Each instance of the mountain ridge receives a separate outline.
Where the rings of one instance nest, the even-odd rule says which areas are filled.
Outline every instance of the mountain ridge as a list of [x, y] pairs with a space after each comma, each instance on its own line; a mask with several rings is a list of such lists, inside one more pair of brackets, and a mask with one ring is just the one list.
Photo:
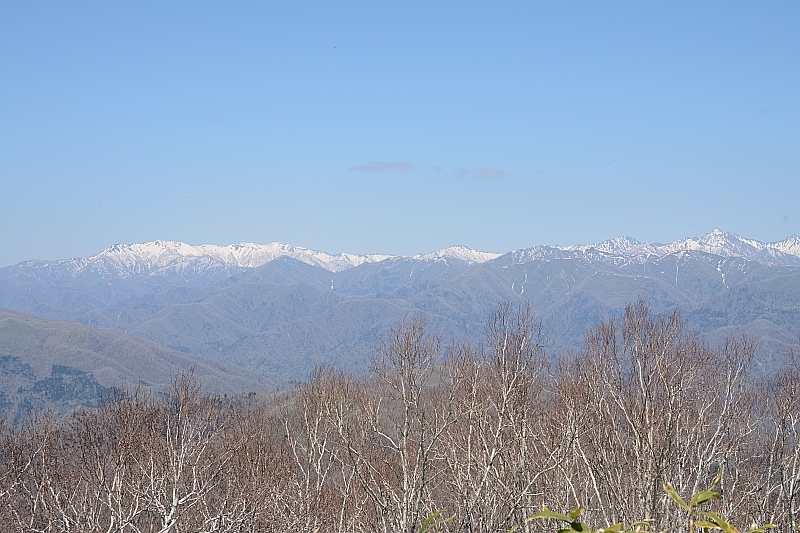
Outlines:
[[736, 234], [716, 229], [700, 237], [690, 237], [666, 244], [642, 242], [627, 236], [608, 240], [593, 244], [562, 246], [553, 246], [543, 245], [509, 252], [513, 257], [534, 259], [591, 257], [596, 260], [604, 255], [611, 259], [622, 259], [638, 262], [643, 262], [652, 257], [660, 257], [687, 252], [701, 252], [726, 257], [742, 258], [763, 263], [792, 266], [800, 265], [800, 237], [794, 234], [781, 241], [765, 242], [744, 238]]
[[28, 267], [47, 271], [57, 279], [89, 273], [102, 277], [117, 276], [124, 278], [142, 274], [169, 274], [196, 273], [208, 269], [228, 270], [230, 274], [260, 267], [280, 257], [288, 257], [337, 273], [368, 263], [375, 263], [392, 259], [410, 259], [419, 261], [458, 260], [469, 265], [504, 259], [516, 262], [554, 258], [575, 258], [581, 256], [594, 259], [624, 260], [642, 262], [653, 256], [661, 257], [682, 252], [702, 252], [727, 257], [738, 257], [770, 264], [800, 266], [800, 237], [793, 235], [781, 241], [763, 242], [716, 229], [700, 237], [691, 237], [665, 244], [641, 242], [631, 237], [623, 236], [596, 243], [564, 246], [552, 245], [538, 245], [502, 253], [480, 251], [461, 245], [452, 246], [429, 253], [410, 256], [383, 254], [352, 254], [345, 252], [335, 254], [277, 242], [267, 244], [243, 243], [222, 246], [205, 244], [196, 246], [177, 241], [158, 240], [144, 243], [116, 244], [90, 257], [52, 260], [30, 260], [0, 269], [4, 270]]

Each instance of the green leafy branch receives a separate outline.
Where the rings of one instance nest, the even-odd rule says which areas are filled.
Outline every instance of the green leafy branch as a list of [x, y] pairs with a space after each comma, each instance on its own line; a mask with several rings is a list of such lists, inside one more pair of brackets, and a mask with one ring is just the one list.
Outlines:
[[[578, 520], [581, 510], [580, 506], [573, 510], [566, 515], [552, 511], [544, 505], [541, 511], [531, 516], [525, 521], [528, 522], [539, 519], [555, 519], [566, 523], [569, 527], [558, 530], [558, 533], [626, 533], [642, 531], [650, 527], [646, 521], [638, 521], [625, 528], [622, 523], [614, 524], [605, 528], [594, 529], [585, 523]], [[507, 533], [511, 533], [521, 528], [516, 526]]]
[[422, 525], [418, 533], [425, 533], [429, 531], [432, 531], [438, 527], [453, 520], [456, 516], [455, 514], [445, 518], [441, 518], [439, 517], [445, 513], [445, 509], [440, 509], [429, 516]]
[[[719, 530], [725, 533], [741, 533], [739, 529], [731, 524], [718, 514], [713, 512], [700, 510], [700, 506], [708, 501], [721, 499], [721, 494], [714, 489], [721, 483], [721, 472], [709, 489], [699, 491], [693, 495], [688, 504], [678, 493], [672, 484], [666, 482], [663, 487], [669, 497], [688, 513], [689, 519], [687, 527], [688, 533], [695, 533], [696, 528], [706, 531], [710, 529]], [[745, 533], [763, 533], [768, 529], [778, 527], [772, 523], [759, 526], [754, 526]]]
[[[721, 472], [709, 489], [699, 491], [692, 496], [688, 503], [682, 498], [672, 484], [666, 482], [663, 487], [667, 495], [688, 514], [688, 524], [682, 524], [677, 527], [684, 527], [688, 533], [696, 533], [697, 528], [703, 533], [708, 533], [712, 530], [716, 530], [726, 533], [741, 533], [741, 531], [716, 512], [701, 510], [700, 506], [712, 500], [721, 500], [721, 493], [714, 489], [721, 483]], [[649, 530], [651, 525], [646, 521], [638, 521], [626, 527], [621, 522], [604, 528], [594, 529], [579, 520], [581, 508], [577, 508], [565, 515], [551, 511], [544, 505], [541, 511], [531, 516], [525, 522], [541, 519], [554, 519], [565, 523], [569, 526], [561, 529], [556, 533], [628, 533]], [[759, 526], [754, 526], [744, 533], [765, 533], [767, 529], [778, 527], [772, 523]], [[519, 530], [521, 526], [516, 526], [507, 533]]]

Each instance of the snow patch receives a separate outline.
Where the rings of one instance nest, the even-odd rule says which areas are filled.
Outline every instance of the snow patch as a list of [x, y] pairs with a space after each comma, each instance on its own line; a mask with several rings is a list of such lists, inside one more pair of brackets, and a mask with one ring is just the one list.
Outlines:
[[742, 258], [763, 263], [793, 266], [800, 266], [800, 238], [794, 235], [782, 241], [767, 243], [744, 238], [738, 235], [717, 229], [701, 237], [688, 238], [667, 244], [641, 242], [629, 237], [622, 237], [593, 244], [565, 246], [539, 246], [510, 252], [504, 256], [504, 261], [513, 264], [525, 263], [538, 260], [571, 259], [585, 259], [591, 261], [610, 262], [622, 267], [627, 263], [643, 263], [654, 257], [659, 258], [691, 252], [699, 252], [726, 257]]
[[469, 264], [482, 263], [495, 259], [503, 254], [479, 251], [463, 246], [459, 245], [453, 246], [431, 253], [413, 256], [411, 259], [427, 261], [433, 261], [451, 259], [463, 261]]

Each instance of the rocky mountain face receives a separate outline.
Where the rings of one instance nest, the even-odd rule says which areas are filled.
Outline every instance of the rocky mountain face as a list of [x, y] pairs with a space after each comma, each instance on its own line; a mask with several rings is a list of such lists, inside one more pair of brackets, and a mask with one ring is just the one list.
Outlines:
[[646, 297], [656, 311], [682, 309], [690, 328], [710, 342], [722, 342], [728, 334], [748, 334], [760, 342], [755, 369], [772, 369], [800, 337], [800, 240], [796, 235], [777, 243], [763, 243], [717, 230], [706, 235], [666, 244], [644, 243], [625, 237], [589, 245], [536, 247], [500, 254], [455, 247], [414, 257], [340, 254], [335, 255], [277, 243], [265, 245], [197, 246], [165, 241], [115, 246], [89, 258], [54, 261], [31, 261], [0, 269], [0, 306], [53, 320], [75, 320], [89, 327], [108, 329], [153, 341], [173, 351], [201, 357], [205, 361], [247, 369], [257, 376], [279, 376], [284, 380], [304, 379], [316, 364], [326, 363], [356, 371], [366, 369], [378, 338], [407, 313], [423, 312], [443, 339], [480, 340], [487, 317], [500, 301], [528, 302], [549, 328], [550, 353], [580, 349], [588, 326], [621, 313], [626, 303]]

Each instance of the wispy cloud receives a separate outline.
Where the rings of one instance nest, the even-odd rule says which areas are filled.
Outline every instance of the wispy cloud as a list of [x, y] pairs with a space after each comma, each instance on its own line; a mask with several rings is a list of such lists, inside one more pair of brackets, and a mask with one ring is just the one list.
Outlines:
[[508, 176], [507, 172], [501, 169], [496, 169], [485, 167], [483, 169], [477, 170], [466, 169], [462, 168], [455, 171], [454, 176], [459, 179], [480, 178], [499, 179]]
[[196, 197], [196, 195], [194, 193], [190, 192], [182, 192], [180, 196], [192, 198]]
[[347, 171], [374, 172], [379, 172], [395, 170], [404, 171], [416, 170], [417, 167], [408, 162], [385, 162], [373, 161], [366, 164], [349, 167]]
[[508, 175], [504, 170], [500, 169], [494, 169], [486, 167], [480, 170], [480, 177], [495, 178], [495, 179], [505, 177]]

